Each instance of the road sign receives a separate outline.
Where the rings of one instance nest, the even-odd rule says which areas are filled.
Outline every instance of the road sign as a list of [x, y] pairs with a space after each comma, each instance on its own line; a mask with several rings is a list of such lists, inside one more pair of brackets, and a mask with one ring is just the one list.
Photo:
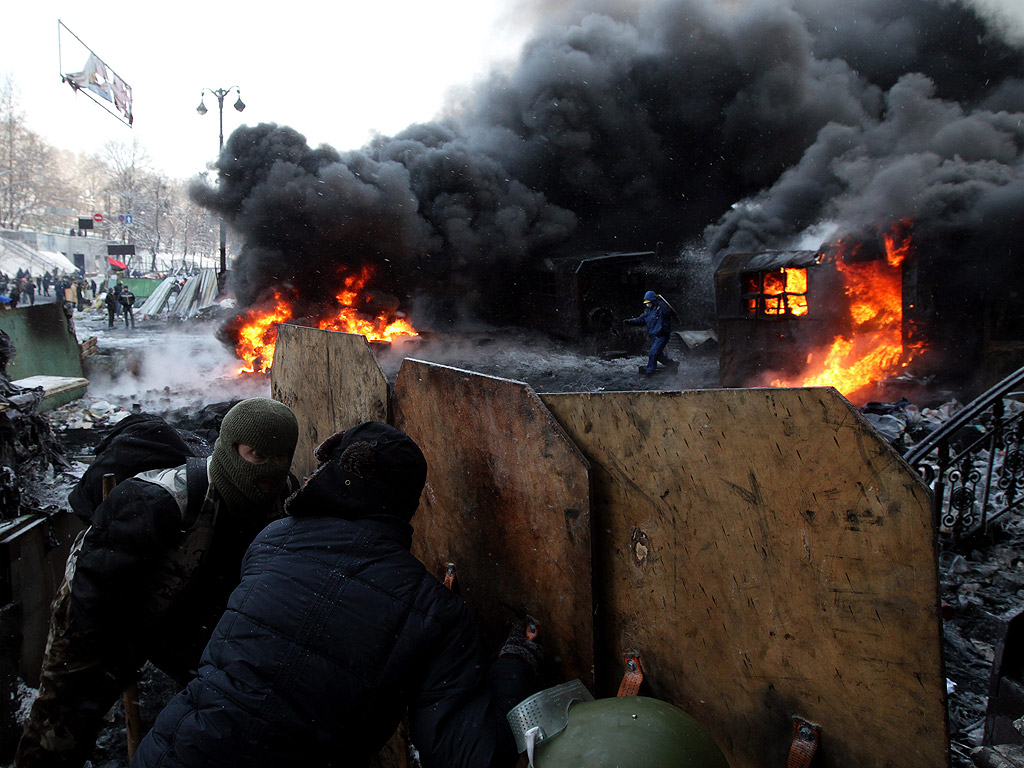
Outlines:
[[103, 214], [101, 213], [94, 213], [92, 218], [94, 222], [98, 223], [102, 223], [104, 219]]

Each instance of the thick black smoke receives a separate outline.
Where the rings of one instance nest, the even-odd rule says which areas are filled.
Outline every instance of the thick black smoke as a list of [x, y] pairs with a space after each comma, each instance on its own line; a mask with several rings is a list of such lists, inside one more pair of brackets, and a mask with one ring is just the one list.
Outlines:
[[515, 65], [480, 83], [438, 122], [420, 125], [351, 152], [309, 147], [298, 132], [271, 124], [239, 129], [231, 136], [217, 164], [218, 184], [195, 186], [194, 199], [228, 218], [245, 240], [232, 278], [242, 304], [254, 302], [267, 288], [290, 284], [305, 292], [325, 292], [338, 268], [369, 262], [377, 266], [376, 287], [402, 295], [425, 293], [478, 303], [491, 317], [513, 310], [525, 290], [524, 273], [532, 261], [556, 251], [642, 249], [663, 241], [671, 255], [706, 233], [709, 259], [728, 249], [778, 246], [830, 221], [851, 232], [910, 216], [951, 227], [1002, 254], [1021, 239], [1024, 54], [987, 26], [968, 5], [950, 0], [658, 0], [627, 9], [613, 3], [570, 3], [540, 24]]

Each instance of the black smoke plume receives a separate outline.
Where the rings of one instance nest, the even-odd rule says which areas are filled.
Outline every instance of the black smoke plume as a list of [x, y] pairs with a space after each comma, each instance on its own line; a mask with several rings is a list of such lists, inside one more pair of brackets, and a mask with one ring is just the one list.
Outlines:
[[542, 19], [513, 67], [496, 70], [437, 119], [348, 152], [312, 147], [294, 129], [267, 124], [235, 130], [216, 164], [217, 184], [196, 183], [193, 199], [227, 218], [245, 241], [231, 279], [242, 306], [254, 303], [270, 288], [286, 286], [315, 299], [332, 290], [337, 271], [368, 263], [375, 267], [374, 288], [406, 297], [422, 294], [475, 308], [488, 319], [510, 315], [526, 297], [526, 274], [534, 260], [562, 251], [647, 249], [663, 241], [668, 260], [704, 236], [709, 261], [729, 250], [779, 247], [815, 233], [874, 230], [907, 216], [937, 232], [955, 231], [958, 243], [980, 260], [1015, 265], [1024, 208], [1024, 52], [966, 3], [947, 0], [657, 0], [628, 7], [610, 2], [569, 3]]

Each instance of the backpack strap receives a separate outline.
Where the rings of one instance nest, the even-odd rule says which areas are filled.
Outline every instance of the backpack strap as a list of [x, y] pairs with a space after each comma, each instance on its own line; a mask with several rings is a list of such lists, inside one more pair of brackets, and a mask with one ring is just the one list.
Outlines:
[[182, 525], [184, 531], [192, 526], [198, 517], [209, 488], [209, 482], [207, 464], [208, 460], [204, 457], [186, 457], [186, 475], [187, 503]]

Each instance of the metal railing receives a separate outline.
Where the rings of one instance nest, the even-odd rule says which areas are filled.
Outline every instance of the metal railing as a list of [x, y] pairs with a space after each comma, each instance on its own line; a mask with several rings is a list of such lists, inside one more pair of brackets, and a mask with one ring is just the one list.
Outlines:
[[1024, 410], [1010, 416], [1006, 414], [1005, 399], [1024, 385], [1023, 367], [980, 396], [921, 442], [909, 450], [904, 458], [931, 485], [933, 492], [933, 510], [937, 524], [956, 540], [967, 533], [986, 532], [991, 522], [1024, 505]]

